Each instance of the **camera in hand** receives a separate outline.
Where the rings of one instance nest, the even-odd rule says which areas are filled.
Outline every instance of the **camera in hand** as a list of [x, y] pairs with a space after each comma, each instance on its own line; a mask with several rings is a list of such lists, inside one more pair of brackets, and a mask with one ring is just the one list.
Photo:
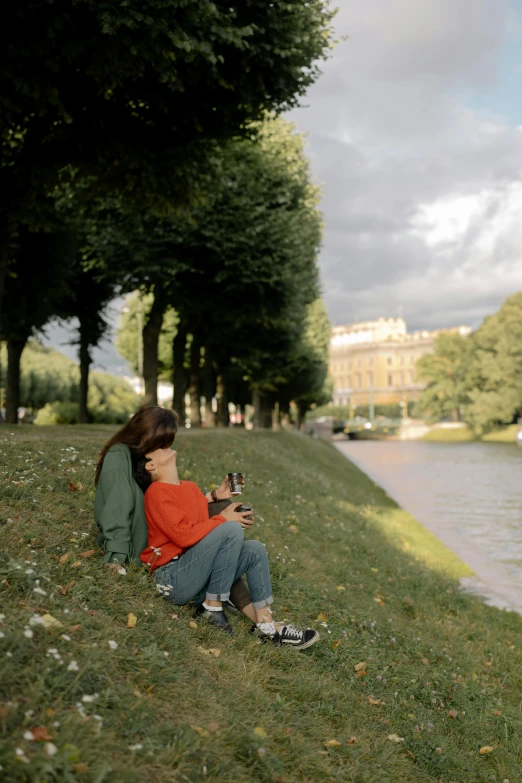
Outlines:
[[[238, 505], [235, 510], [238, 513], [250, 512], [254, 511], [250, 505], [243, 504]], [[246, 517], [246, 519], [251, 520], [252, 518], [252, 514], [250, 514]]]

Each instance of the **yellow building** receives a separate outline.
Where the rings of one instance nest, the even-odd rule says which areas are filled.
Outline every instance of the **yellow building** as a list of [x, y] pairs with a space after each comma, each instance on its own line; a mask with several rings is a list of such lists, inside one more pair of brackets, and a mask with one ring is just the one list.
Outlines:
[[378, 320], [334, 327], [331, 334], [329, 371], [334, 383], [333, 403], [337, 405], [370, 405], [406, 403], [417, 400], [424, 386], [416, 380], [415, 365], [420, 357], [433, 351], [433, 341], [441, 331], [457, 331], [461, 334], [468, 334], [472, 329], [463, 326], [448, 330], [408, 332], [405, 321], [401, 318], [382, 318]]

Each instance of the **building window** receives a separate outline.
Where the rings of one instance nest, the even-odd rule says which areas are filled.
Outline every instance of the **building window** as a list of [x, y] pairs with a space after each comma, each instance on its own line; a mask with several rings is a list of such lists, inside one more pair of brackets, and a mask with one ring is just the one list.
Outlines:
[[387, 358], [387, 363], [390, 367], [393, 363], [393, 357], [389, 356]]
[[388, 374], [388, 385], [389, 387], [393, 386], [393, 378], [392, 374]]
[[373, 366], [373, 357], [369, 357], [368, 360], [368, 366]]
[[347, 381], [347, 387], [350, 388], [351, 388], [352, 383], [351, 376], [348, 376]]
[[403, 365], [405, 361], [405, 356], [402, 354], [401, 353], [399, 360], [400, 364]]
[[351, 361], [348, 361], [348, 368], [350, 371], [351, 367]]
[[361, 388], [361, 377], [360, 373], [357, 373], [356, 376], [356, 386], [357, 388]]
[[409, 372], [409, 380], [412, 385], [414, 382], [414, 373], [411, 369]]
[[411, 354], [409, 358], [409, 360], [410, 364], [414, 364], [415, 360], [415, 358], [413, 354]]
[[356, 365], [358, 369], [359, 368], [361, 367], [361, 359], [359, 358], [358, 357]]
[[399, 375], [399, 385], [402, 387], [404, 384], [404, 373], [401, 371]]
[[370, 387], [373, 386], [373, 372], [368, 372], [367, 375], [368, 380], [368, 384]]

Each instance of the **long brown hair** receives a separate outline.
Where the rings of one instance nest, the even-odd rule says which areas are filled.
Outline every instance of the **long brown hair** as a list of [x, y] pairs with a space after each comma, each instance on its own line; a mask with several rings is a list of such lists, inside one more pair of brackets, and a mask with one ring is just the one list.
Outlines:
[[108, 451], [113, 445], [120, 444], [128, 446], [132, 456], [140, 456], [160, 448], [169, 448], [174, 441], [178, 428], [178, 416], [175, 411], [156, 406], [146, 406], [139, 409], [125, 425], [107, 441], [100, 453], [100, 458], [97, 465], [95, 475], [95, 486], [98, 483], [104, 459]]

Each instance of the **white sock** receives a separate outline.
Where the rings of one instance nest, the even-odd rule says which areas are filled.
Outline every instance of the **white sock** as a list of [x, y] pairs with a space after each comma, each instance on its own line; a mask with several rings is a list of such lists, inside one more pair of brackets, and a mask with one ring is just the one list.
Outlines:
[[256, 623], [257, 627], [263, 633], [269, 635], [274, 635], [276, 632], [276, 628], [274, 622], [262, 622], [260, 623]]
[[217, 612], [222, 611], [222, 607], [212, 606], [208, 605], [204, 600], [203, 605], [203, 606], [206, 610], [210, 611], [214, 611]]

